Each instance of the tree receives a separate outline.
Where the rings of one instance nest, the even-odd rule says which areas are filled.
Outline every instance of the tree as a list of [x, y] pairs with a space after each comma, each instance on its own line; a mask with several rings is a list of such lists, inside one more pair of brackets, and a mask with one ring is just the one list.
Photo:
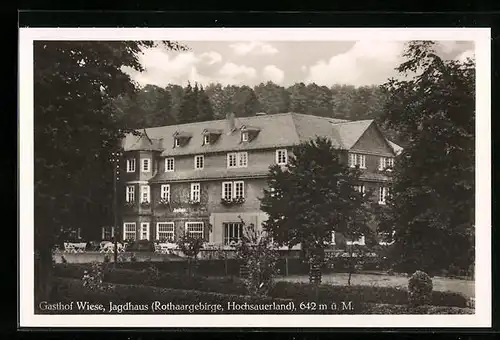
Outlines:
[[261, 209], [269, 215], [268, 220], [264, 224], [264, 228], [279, 245], [287, 245], [291, 247], [300, 243], [306, 257], [324, 259], [324, 249], [331, 241], [333, 232], [343, 233], [349, 237], [356, 239], [362, 234], [368, 232], [368, 228], [362, 208], [366, 198], [353, 187], [359, 183], [359, 168], [351, 169], [341, 161], [341, 151], [334, 148], [329, 139], [319, 137], [314, 140], [302, 143], [294, 147], [288, 163], [284, 168], [276, 165], [270, 168], [268, 183], [270, 189], [264, 189], [264, 196], [261, 201]]
[[153, 85], [147, 85], [135, 93], [119, 97], [113, 101], [111, 109], [120, 117], [121, 123], [130, 128], [144, 128], [167, 125], [175, 124], [176, 118], [173, 114], [171, 107], [172, 106], [170, 92], [163, 88]]
[[[101, 42], [97, 41], [36, 41], [34, 47], [34, 187], [35, 278], [35, 301], [49, 300], [51, 291], [52, 247], [60, 231], [72, 227], [98, 226], [111, 223], [111, 211], [110, 207], [114, 166], [109, 160], [111, 151], [115, 149], [125, 130], [119, 123], [116, 114], [109, 109], [112, 99], [135, 92], [135, 86], [128, 75], [121, 70], [124, 65], [142, 71], [137, 55], [142, 49], [158, 45], [152, 42], [132, 41]], [[175, 43], [165, 42], [165, 48], [178, 49], [183, 47]]]
[[333, 118], [352, 119], [352, 108], [354, 100], [356, 93], [356, 88], [351, 85], [335, 85], [330, 88], [332, 95], [332, 108], [336, 115], [337, 116]]
[[198, 237], [194, 237], [188, 234], [184, 234], [183, 236], [179, 238], [177, 244], [182, 253], [189, 257], [188, 270], [188, 275], [191, 275], [191, 261], [194, 261], [196, 263], [198, 255], [203, 248], [204, 239]]
[[240, 218], [243, 228], [243, 234], [240, 242], [236, 247], [236, 254], [238, 259], [242, 261], [248, 270], [248, 276], [244, 280], [245, 284], [250, 295], [259, 296], [266, 296], [272, 288], [274, 283], [273, 279], [277, 274], [277, 263], [279, 256], [278, 252], [274, 249], [272, 243], [268, 234], [258, 229], [252, 224], [248, 225]]
[[[150, 113], [151, 117], [146, 127], [152, 127], [159, 126], [172, 125], [176, 123], [176, 118], [172, 115], [171, 106], [171, 97], [169, 91], [163, 88], [158, 88], [157, 93], [154, 104], [154, 111]], [[144, 114], [148, 114], [150, 112], [145, 112]]]
[[195, 122], [197, 118], [198, 114], [198, 102], [197, 98], [198, 92], [197, 84], [194, 89], [189, 83], [184, 91], [182, 103], [180, 107], [179, 115], [178, 119], [179, 123], [188, 123]]
[[404, 54], [405, 60], [397, 69], [404, 78], [400, 80], [390, 79], [384, 86], [388, 96], [385, 119], [389, 127], [397, 130], [406, 142], [406, 147], [402, 155], [397, 159], [393, 175], [394, 183], [387, 207], [382, 216], [381, 225], [390, 236], [394, 231], [394, 260], [404, 271], [411, 272], [418, 270], [434, 272], [455, 265], [464, 269], [474, 262], [474, 233], [475, 207], [474, 203], [475, 127], [475, 71], [473, 61], [461, 62], [441, 59], [434, 51], [434, 43], [427, 41], [415, 41], [409, 43]]
[[210, 100], [211, 105], [213, 109], [215, 119], [224, 119], [230, 107], [230, 98], [224, 87], [220, 84], [211, 84], [205, 88], [205, 92]]
[[258, 101], [259, 101], [261, 111], [265, 112], [268, 114], [284, 113], [289, 111], [289, 104], [290, 100], [288, 92], [286, 91], [284, 87], [277, 85], [270, 81], [266, 83], [262, 83], [254, 87], [254, 91]]
[[238, 87], [236, 86], [231, 86], [229, 91], [231, 91], [234, 93], [231, 99], [231, 107], [230, 112], [234, 113], [236, 117], [243, 117], [252, 116], [259, 112], [260, 108], [260, 104], [252, 88], [245, 86]]
[[323, 116], [327, 117], [332, 115], [332, 103], [331, 99], [332, 95], [330, 89], [325, 86], [319, 86], [315, 83], [311, 83], [306, 86], [307, 96], [307, 109], [306, 113], [319, 116]]
[[201, 85], [198, 95], [198, 104], [197, 102], [198, 108], [198, 121], [209, 121], [214, 119], [214, 114], [211, 103], [209, 99], [202, 86]]
[[170, 105], [172, 118], [177, 122], [179, 121], [180, 113], [180, 109], [182, 102], [182, 101], [184, 94], [184, 90], [181, 86], [173, 84], [169, 84], [166, 88], [170, 95], [171, 101]]
[[308, 91], [306, 85], [303, 83], [297, 83], [287, 89], [290, 97], [290, 111], [298, 113], [308, 113]]

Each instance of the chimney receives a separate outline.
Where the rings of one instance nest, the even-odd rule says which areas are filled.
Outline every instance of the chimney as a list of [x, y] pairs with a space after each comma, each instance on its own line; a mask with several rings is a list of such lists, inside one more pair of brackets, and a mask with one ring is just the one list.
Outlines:
[[235, 125], [235, 114], [231, 112], [231, 113], [226, 114], [227, 125], [228, 129], [228, 134], [232, 133], [236, 128]]

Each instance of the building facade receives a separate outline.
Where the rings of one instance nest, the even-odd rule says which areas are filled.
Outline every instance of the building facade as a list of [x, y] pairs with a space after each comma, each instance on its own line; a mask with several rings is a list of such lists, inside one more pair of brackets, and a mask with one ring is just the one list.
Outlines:
[[[124, 240], [146, 240], [174, 241], [183, 234], [201, 237], [207, 242], [217, 244], [229, 244], [233, 241], [237, 242], [242, 234], [241, 219], [247, 224], [251, 223], [258, 227], [266, 220], [266, 214], [260, 210], [260, 200], [267, 185], [268, 167], [274, 164], [286, 165], [293, 145], [320, 136], [330, 138], [335, 146], [344, 152], [343, 158], [352, 166], [359, 165], [363, 171], [362, 182], [358, 189], [375, 193], [373, 199], [384, 205], [389, 179], [387, 174], [401, 148], [387, 140], [373, 120], [350, 121], [293, 113], [279, 114], [237, 118], [230, 114], [227, 119], [144, 129], [128, 136], [123, 141], [124, 156], [120, 164], [121, 170], [119, 196], [120, 216], [121, 223], [120, 238]], [[354, 242], [364, 243], [363, 239]], [[331, 242], [335, 242], [334, 234]]]

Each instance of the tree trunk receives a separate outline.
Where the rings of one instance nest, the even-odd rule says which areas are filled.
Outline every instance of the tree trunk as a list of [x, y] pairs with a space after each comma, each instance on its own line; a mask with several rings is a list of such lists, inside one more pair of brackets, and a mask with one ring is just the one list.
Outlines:
[[50, 301], [52, 290], [52, 250], [50, 246], [46, 245], [35, 250], [34, 272], [35, 302], [37, 306], [41, 301]]

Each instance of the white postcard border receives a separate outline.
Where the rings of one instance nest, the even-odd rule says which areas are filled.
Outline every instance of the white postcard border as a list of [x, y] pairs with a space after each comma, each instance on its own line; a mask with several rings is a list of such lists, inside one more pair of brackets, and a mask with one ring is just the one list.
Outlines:
[[[491, 122], [491, 40], [490, 28], [271, 28], [68, 28], [20, 28], [19, 37], [19, 232], [19, 299], [19, 326], [24, 327], [161, 327], [165, 328], [200, 327], [286, 327], [299, 328], [376, 327], [392, 328], [401, 327], [491, 327]], [[38, 315], [34, 314], [34, 261], [33, 254], [34, 234], [33, 229], [34, 195], [33, 96], [33, 40], [173, 40], [181, 42], [200, 41], [322, 41], [389, 40], [393, 41], [422, 40], [448, 41], [452, 40], [475, 41], [476, 77], [476, 277], [475, 283], [476, 311], [475, 315]]]

